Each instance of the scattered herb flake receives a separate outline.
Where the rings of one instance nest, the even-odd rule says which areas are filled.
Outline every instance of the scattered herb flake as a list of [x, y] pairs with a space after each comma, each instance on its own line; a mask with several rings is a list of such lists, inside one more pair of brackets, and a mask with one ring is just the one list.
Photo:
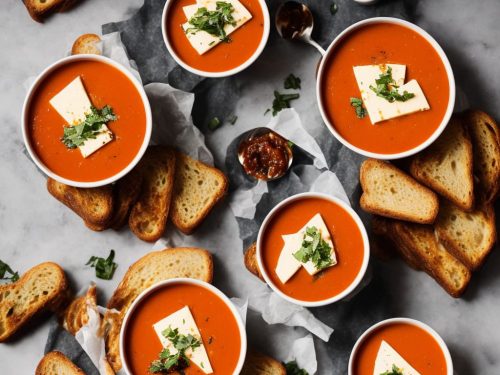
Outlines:
[[212, 35], [217, 37], [222, 41], [227, 42], [231, 41], [230, 37], [226, 35], [225, 26], [228, 25], [236, 26], [236, 21], [232, 15], [235, 10], [231, 3], [223, 1], [216, 1], [216, 10], [210, 11], [205, 7], [200, 7], [197, 11], [188, 21], [191, 26], [184, 32], [196, 34], [199, 31], [204, 31]]
[[392, 366], [392, 370], [390, 371], [386, 371], [380, 374], [381, 375], [403, 375], [403, 371], [394, 364]]
[[397, 89], [399, 88], [394, 80], [392, 76], [392, 69], [389, 65], [385, 73], [381, 73], [378, 78], [375, 82], [376, 86], [370, 85], [369, 88], [378, 96], [385, 99], [391, 103], [397, 101], [404, 102], [414, 97], [416, 94], [409, 93], [405, 90], [402, 95]]
[[309, 261], [312, 261], [316, 269], [321, 270], [328, 267], [332, 264], [331, 252], [332, 248], [322, 237], [320, 231], [317, 227], [313, 226], [311, 227], [307, 227], [302, 241], [301, 248], [292, 255], [303, 264]]
[[337, 13], [338, 9], [338, 7], [336, 3], [334, 2], [332, 2], [330, 6], [330, 11], [331, 15], [335, 15]]
[[86, 264], [90, 266], [95, 268], [96, 277], [104, 280], [108, 280], [112, 279], [114, 273], [118, 265], [113, 261], [115, 256], [115, 250], [110, 250], [109, 256], [105, 259], [101, 257], [92, 256]]
[[356, 116], [361, 119], [365, 117], [367, 113], [366, 109], [363, 106], [363, 102], [361, 99], [353, 97], [350, 98], [350, 102], [351, 106], [355, 109]]
[[299, 367], [296, 362], [297, 361], [292, 361], [285, 364], [286, 372], [287, 375], [309, 375], [307, 371], [303, 369], [299, 368]]
[[[277, 91], [274, 91], [274, 99], [272, 104], [272, 115], [275, 116], [282, 110], [286, 108], [290, 108], [290, 101], [298, 99], [301, 95], [297, 93], [291, 94], [282, 94]], [[266, 115], [271, 109], [267, 109], [265, 113]]]
[[19, 279], [19, 275], [17, 271], [15, 273], [12, 269], [8, 264], [0, 260], [0, 280], [7, 280], [11, 282], [15, 282]]
[[233, 115], [229, 118], [228, 122], [232, 125], [234, 125], [238, 119], [238, 116], [234, 115]]
[[212, 131], [216, 130], [219, 126], [220, 128], [221, 123], [220, 119], [217, 117], [213, 117], [208, 123], [208, 129]]
[[287, 89], [301, 89], [301, 79], [298, 77], [292, 74], [291, 74], [285, 79], [284, 84], [284, 88]]

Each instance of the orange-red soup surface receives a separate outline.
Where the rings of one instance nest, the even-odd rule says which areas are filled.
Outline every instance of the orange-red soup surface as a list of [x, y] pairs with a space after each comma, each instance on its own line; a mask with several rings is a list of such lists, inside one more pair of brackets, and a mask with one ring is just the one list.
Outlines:
[[[411, 29], [400, 25], [385, 23], [365, 25], [348, 34], [332, 52], [326, 64], [321, 88], [322, 102], [328, 119], [338, 133], [351, 144], [365, 151], [384, 154], [392, 154], [407, 151], [419, 145], [429, 138], [439, 126], [445, 114], [449, 100], [449, 83], [445, 67], [438, 54], [428, 41]], [[385, 121], [372, 125], [368, 115], [361, 119], [357, 118], [354, 110], [350, 103], [350, 97], [361, 97], [353, 71], [354, 66], [377, 64], [386, 64], [389, 63], [406, 65], [405, 83], [415, 78], [421, 87], [430, 106], [430, 110], [415, 113]]]
[[[146, 128], [146, 116], [144, 106], [138, 91], [130, 79], [113, 66], [99, 61], [83, 60], [68, 63], [58, 68], [47, 76], [36, 90], [29, 108], [28, 123], [31, 144], [39, 158], [46, 167], [61, 177], [81, 182], [88, 182], [97, 181], [111, 177], [125, 168], [136, 156], [144, 140]], [[107, 124], [114, 135], [114, 139], [85, 159], [78, 148], [68, 149], [61, 141], [66, 122], [51, 105], [49, 101], [79, 75], [80, 76], [92, 104], [97, 108], [101, 108], [107, 105], [111, 106], [118, 119]]]
[[[346, 210], [336, 203], [320, 198], [301, 198], [284, 206], [275, 213], [269, 222], [263, 235], [261, 252], [264, 266], [273, 283], [284, 293], [293, 298], [304, 301], [317, 301], [327, 299], [336, 296], [348, 288], [360, 271], [364, 256], [364, 249], [362, 235], [355, 221]], [[327, 226], [333, 240], [338, 264], [312, 276], [302, 267], [297, 272], [290, 280], [283, 284], [278, 277], [275, 271], [284, 242], [281, 236], [294, 233], [300, 230], [316, 213], [320, 213]]]
[[[144, 375], [149, 374], [148, 369], [152, 361], [158, 358], [162, 346], [153, 328], [153, 324], [175, 312], [185, 306], [189, 307], [200, 332], [215, 375], [223, 375], [232, 374], [238, 362], [241, 346], [241, 339], [237, 323], [231, 311], [223, 301], [216, 295], [203, 287], [189, 284], [176, 284], [166, 286], [153, 292], [137, 305], [130, 318], [125, 335], [125, 348], [126, 362], [134, 375]], [[184, 370], [186, 375], [204, 374], [205, 373], [192, 362], [189, 367]]]
[[192, 47], [181, 26], [188, 21], [187, 20], [182, 8], [185, 6], [196, 4], [195, 0], [174, 0], [170, 7], [166, 22], [167, 36], [170, 43], [178, 57], [185, 63], [191, 67], [202, 71], [211, 72], [221, 72], [230, 70], [236, 68], [246, 62], [254, 53], [257, 49], [262, 39], [264, 31], [264, 18], [263, 11], [258, 0], [239, 0], [252, 15], [252, 19], [230, 34], [231, 42], [227, 43], [223, 42], [201, 55]]
[[411, 324], [403, 323], [393, 323], [377, 329], [367, 336], [361, 346], [354, 360], [353, 375], [373, 375], [375, 360], [382, 340], [385, 340], [390, 345], [416, 370], [422, 375], [447, 375], [447, 368], [444, 354], [436, 340], [428, 333], [421, 328]]

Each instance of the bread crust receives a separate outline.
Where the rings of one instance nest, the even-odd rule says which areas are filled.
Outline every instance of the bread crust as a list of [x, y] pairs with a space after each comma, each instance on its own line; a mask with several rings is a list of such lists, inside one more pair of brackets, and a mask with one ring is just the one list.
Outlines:
[[35, 375], [55, 375], [59, 373], [59, 370], [64, 369], [65, 374], [71, 373], [75, 375], [84, 375], [86, 374], [67, 357], [59, 351], [53, 351], [46, 354], [40, 361], [35, 371]]
[[249, 272], [256, 276], [263, 281], [265, 281], [259, 268], [256, 256], [256, 242], [254, 242], [245, 250], [244, 255], [244, 262], [245, 266]]
[[97, 43], [101, 42], [101, 38], [96, 34], [83, 34], [77, 38], [73, 44], [71, 52], [72, 55], [83, 54], [93, 54], [100, 55], [102, 54], [100, 50], [97, 46]]
[[286, 375], [286, 369], [284, 365], [280, 362], [273, 358], [267, 355], [251, 350], [247, 354], [244, 365], [240, 374], [241, 375]]
[[75, 298], [65, 310], [62, 317], [62, 323], [64, 328], [74, 336], [80, 329], [84, 325], [88, 323], [89, 318], [87, 310], [87, 306], [97, 307], [97, 294], [96, 285], [92, 284], [89, 288], [85, 295]]

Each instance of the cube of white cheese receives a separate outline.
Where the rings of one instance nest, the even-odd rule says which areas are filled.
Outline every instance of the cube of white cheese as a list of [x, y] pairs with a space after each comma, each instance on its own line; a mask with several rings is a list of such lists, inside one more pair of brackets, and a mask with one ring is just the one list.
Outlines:
[[[212, 35], [205, 31], [199, 30], [197, 31], [192, 29], [193, 27], [189, 22], [185, 22], [182, 26], [190, 43], [200, 56], [202, 55], [219, 44], [221, 41], [219, 37]], [[237, 0], [224, 0], [227, 2], [232, 4], [234, 8], [232, 15], [236, 23], [235, 26], [228, 24], [224, 28], [227, 36], [250, 20], [252, 17], [251, 13], [247, 10], [241, 2]], [[199, 8], [204, 7], [211, 11], [216, 9], [217, 0], [197, 0], [197, 4], [190, 5], [183, 8], [184, 13], [188, 21], [196, 13]]]
[[186, 306], [154, 324], [153, 327], [158, 337], [164, 348], [168, 348], [171, 354], [177, 353], [178, 351], [173, 345], [171, 341], [161, 334], [166, 328], [178, 329], [179, 334], [187, 335], [190, 334], [199, 340], [200, 340], [201, 345], [193, 350], [192, 348], [187, 349], [185, 353], [188, 358], [206, 374], [212, 374], [213, 370], [200, 333], [193, 316], [188, 306]]
[[[85, 120], [87, 114], [91, 112], [92, 105], [84, 87], [80, 76], [78, 76], [49, 101], [52, 106], [70, 126], [78, 125]], [[79, 148], [84, 159], [108, 143], [113, 139], [113, 134], [106, 125], [102, 125], [101, 130], [94, 139], [87, 139]]]
[[376, 358], [373, 375], [379, 375], [389, 371], [390, 373], [394, 365], [401, 370], [404, 375], [420, 375], [420, 373], [413, 368], [400, 354], [385, 341], [382, 341]]
[[[386, 65], [377, 65], [357, 66], [353, 67], [354, 73], [361, 95], [364, 105], [373, 124], [386, 120], [409, 114], [416, 112], [431, 109], [422, 90], [417, 81], [413, 80], [404, 85], [405, 70], [405, 66], [397, 64], [388, 64]], [[385, 99], [378, 96], [374, 91], [370, 89], [370, 85], [376, 87], [375, 81], [379, 78], [380, 74], [384, 74], [389, 66], [392, 68], [392, 76], [397, 86], [399, 86], [398, 92], [402, 94], [405, 91], [416, 95], [412, 98], [404, 102], [396, 101], [391, 103]]]
[[310, 275], [314, 275], [321, 271], [316, 268], [313, 262], [309, 261], [303, 264], [292, 255], [297, 252], [301, 247], [307, 227], [316, 227], [320, 232], [322, 238], [331, 248], [331, 256], [332, 262], [329, 267], [334, 266], [337, 262], [334, 247], [330, 233], [320, 213], [316, 213], [307, 223], [307, 224], [296, 233], [288, 235], [283, 235], [284, 245], [279, 257], [275, 272], [282, 283], [285, 283], [303, 266]]

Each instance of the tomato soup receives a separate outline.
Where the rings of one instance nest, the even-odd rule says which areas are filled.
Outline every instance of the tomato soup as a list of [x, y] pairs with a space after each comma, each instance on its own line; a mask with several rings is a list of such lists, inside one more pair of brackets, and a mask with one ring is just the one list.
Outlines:
[[[35, 91], [28, 111], [28, 131], [32, 148], [46, 167], [54, 173], [64, 178], [80, 182], [92, 182], [102, 180], [113, 176], [128, 166], [138, 153], [144, 140], [146, 129], [146, 115], [141, 96], [131, 80], [124, 74], [114, 67], [103, 62], [91, 60], [76, 60], [61, 66], [45, 77]], [[80, 76], [88, 96], [94, 107], [99, 108], [109, 105], [118, 118], [106, 124], [113, 134], [113, 140], [86, 158], [84, 158], [78, 148], [70, 149], [65, 146], [61, 140], [66, 122], [49, 102], [56, 95], [78, 76]]]
[[[188, 306], [198, 327], [213, 370], [215, 374], [223, 375], [232, 374], [236, 367], [240, 356], [241, 340], [237, 322], [228, 306], [214, 293], [203, 287], [185, 283], [178, 283], [165, 286], [154, 291], [138, 304], [129, 319], [125, 334], [125, 358], [132, 375], [150, 374], [148, 370], [151, 362], [157, 359], [162, 349], [160, 341], [152, 325], [182, 308]], [[202, 370], [192, 363], [184, 371], [185, 375], [204, 374]]]
[[[355, 221], [347, 211], [339, 205], [331, 201], [320, 198], [305, 197], [292, 201], [279, 209], [270, 220], [263, 234], [261, 244], [261, 256], [267, 273], [276, 287], [288, 296], [303, 301], [320, 301], [336, 296], [348, 288], [355, 279], [361, 270], [364, 257], [364, 246], [362, 234]], [[337, 260], [337, 264], [322, 271], [312, 277], [302, 266], [285, 284], [281, 282], [275, 271], [279, 257], [284, 245], [283, 235], [298, 232], [316, 213], [320, 213], [331, 235]]]
[[[431, 44], [416, 32], [405, 26], [381, 22], [363, 26], [348, 33], [332, 51], [324, 67], [321, 89], [321, 99], [327, 118], [341, 137], [351, 144], [365, 151], [383, 154], [394, 154], [411, 150], [426, 141], [440, 125], [445, 115], [450, 97], [448, 76], [441, 58]], [[381, 65], [390, 63], [407, 65], [405, 82], [416, 79], [427, 99], [430, 109], [372, 124], [369, 117], [357, 118], [354, 108], [350, 104], [350, 97], [359, 98], [360, 92], [353, 70], [353, 66], [370, 65]]]
[[183, 11], [183, 7], [196, 4], [196, 0], [172, 0], [166, 19], [167, 37], [173, 49], [177, 55], [183, 62], [191, 67], [202, 71], [211, 72], [221, 72], [231, 70], [238, 67], [247, 61], [254, 53], [257, 49], [264, 35], [264, 16], [262, 8], [258, 0], [240, 0], [241, 3], [251, 14], [253, 18], [229, 35], [231, 42], [222, 42], [200, 56], [190, 43], [182, 27], [183, 24], [188, 21]]
[[417, 371], [422, 375], [447, 375], [447, 368], [445, 356], [440, 346], [433, 336], [420, 327], [412, 324], [395, 322], [381, 327], [377, 329], [368, 335], [361, 344], [354, 360], [353, 375], [373, 375], [375, 363], [378, 351], [383, 340], [387, 342], [399, 354]]

